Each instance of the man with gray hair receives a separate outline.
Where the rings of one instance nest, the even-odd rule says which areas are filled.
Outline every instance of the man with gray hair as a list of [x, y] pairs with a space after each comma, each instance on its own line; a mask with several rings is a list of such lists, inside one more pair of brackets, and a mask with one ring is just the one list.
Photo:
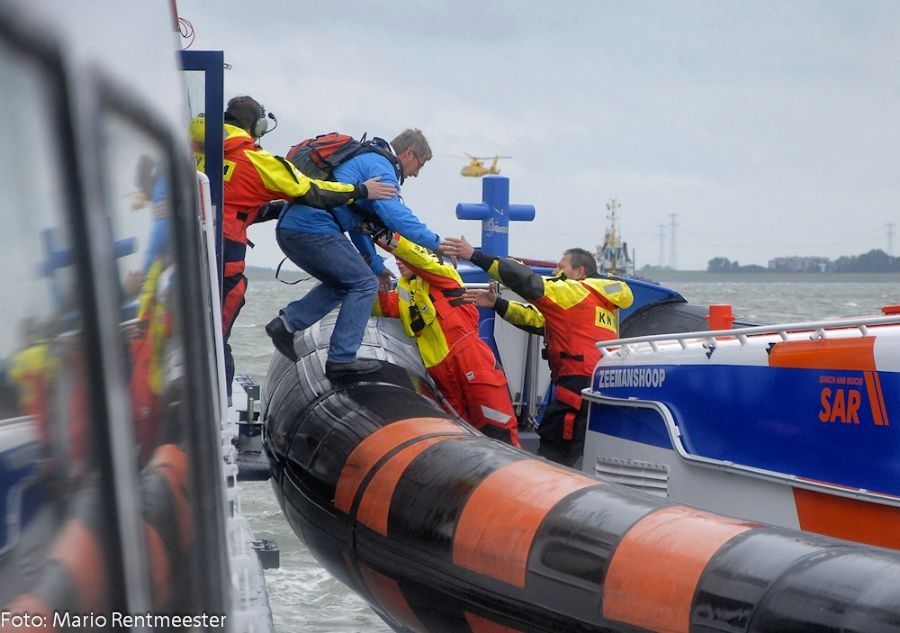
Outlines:
[[390, 290], [392, 273], [386, 269], [382, 258], [376, 254], [372, 234], [385, 230], [398, 233], [413, 242], [434, 251], [439, 251], [440, 238], [415, 216], [399, 196], [400, 186], [406, 178], [416, 177], [433, 154], [425, 137], [419, 129], [406, 129], [389, 143], [377, 138], [367, 145], [366, 149], [334, 168], [333, 178], [339, 182], [360, 183], [375, 178], [395, 186], [398, 194], [388, 200], [357, 200], [352, 204], [324, 210], [301, 204], [290, 205], [281, 213], [276, 231], [279, 246], [291, 261], [321, 282], [303, 297], [288, 304], [266, 325], [266, 331], [279, 351], [295, 362], [294, 335], [315, 323], [339, 304], [341, 308], [331, 337], [325, 373], [332, 379], [348, 374], [371, 373], [381, 367], [377, 361], [356, 359], [356, 354], [362, 342], [367, 321], [379, 289]]

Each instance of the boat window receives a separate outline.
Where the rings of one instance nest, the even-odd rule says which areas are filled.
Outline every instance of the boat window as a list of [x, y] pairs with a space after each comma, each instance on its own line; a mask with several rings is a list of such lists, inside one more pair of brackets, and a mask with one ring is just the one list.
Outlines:
[[186, 350], [181, 296], [183, 277], [176, 248], [172, 161], [165, 146], [151, 131], [129, 115], [112, 108], [101, 117], [102, 165], [105, 182], [104, 201], [115, 246], [121, 348], [125, 353], [135, 460], [134, 468], [141, 472], [141, 490], [147, 564], [154, 612], [183, 612], [193, 606], [182, 601], [198, 581], [194, 566], [189, 563], [197, 539], [196, 518], [188, 492], [193, 486], [192, 427], [202, 423], [191, 415], [185, 364]]
[[78, 283], [78, 260], [70, 218], [79, 193], [71, 187], [73, 171], [65, 159], [72, 144], [60, 105], [66, 103], [60, 67], [51, 55], [31, 53], [6, 24], [0, 31], [0, 83], [3, 87], [0, 117], [7, 124], [5, 149], [0, 154], [0, 219], [3, 236], [0, 314], [0, 603], [4, 613], [27, 612], [39, 618], [13, 628], [70, 628], [52, 620], [52, 611], [82, 613], [108, 608], [110, 591], [119, 579], [111, 574], [105, 506], [97, 475], [99, 464], [86, 355], [83, 302], [85, 288]]

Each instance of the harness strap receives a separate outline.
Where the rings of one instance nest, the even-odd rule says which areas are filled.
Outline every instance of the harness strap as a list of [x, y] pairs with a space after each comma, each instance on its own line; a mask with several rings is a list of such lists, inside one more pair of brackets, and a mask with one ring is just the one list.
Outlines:
[[572, 412], [568, 412], [564, 414], [562, 438], [568, 441], [572, 440], [574, 437], [574, 422], [576, 414]]
[[556, 400], [568, 406], [577, 411], [582, 407], [582, 398], [581, 394], [557, 384], [555, 396]]

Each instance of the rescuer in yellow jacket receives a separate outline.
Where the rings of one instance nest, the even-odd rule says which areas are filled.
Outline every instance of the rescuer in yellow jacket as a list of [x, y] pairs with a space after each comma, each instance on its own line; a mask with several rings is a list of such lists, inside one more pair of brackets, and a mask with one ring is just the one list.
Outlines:
[[463, 238], [446, 238], [441, 245], [442, 252], [468, 259], [532, 304], [528, 305], [499, 298], [490, 291], [468, 291], [465, 298], [483, 307], [491, 307], [505, 320], [527, 331], [544, 335], [554, 390], [554, 398], [544, 411], [538, 432], [541, 438], [538, 455], [568, 466], [576, 465], [582, 455], [586, 431], [587, 403], [582, 400], [581, 390], [589, 386], [594, 367], [601, 356], [595, 344], [601, 340], [610, 340], [618, 337], [618, 308], [628, 308], [633, 302], [632, 290], [621, 280], [596, 277], [596, 263], [592, 254], [584, 249], [568, 249], [560, 260], [553, 277], [542, 277], [523, 264], [512, 259], [489, 256], [476, 249]]
[[514, 413], [504, 372], [498, 365], [491, 349], [478, 335], [478, 314], [476, 308], [462, 299], [465, 289], [460, 275], [451, 265], [442, 263], [426, 249], [395, 233], [378, 240], [378, 245], [395, 255], [401, 274], [396, 290], [378, 295], [374, 315], [399, 318], [406, 333], [414, 338], [425, 366], [441, 393], [460, 416], [487, 435], [518, 446], [517, 420]]

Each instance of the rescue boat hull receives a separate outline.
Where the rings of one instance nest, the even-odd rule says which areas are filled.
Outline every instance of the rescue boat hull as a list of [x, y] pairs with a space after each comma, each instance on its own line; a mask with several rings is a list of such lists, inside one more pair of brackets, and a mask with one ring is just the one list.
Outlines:
[[266, 450], [273, 467], [273, 486], [288, 522], [326, 568], [363, 596], [396, 631], [723, 631], [900, 631], [900, 554], [716, 515], [599, 481], [485, 437], [435, 404], [433, 387], [410, 346], [388, 326], [371, 321], [360, 356], [382, 360], [381, 372], [333, 384], [322, 373], [333, 316], [305, 331], [295, 344], [300, 360], [295, 365], [278, 355], [270, 367], [264, 414]]

